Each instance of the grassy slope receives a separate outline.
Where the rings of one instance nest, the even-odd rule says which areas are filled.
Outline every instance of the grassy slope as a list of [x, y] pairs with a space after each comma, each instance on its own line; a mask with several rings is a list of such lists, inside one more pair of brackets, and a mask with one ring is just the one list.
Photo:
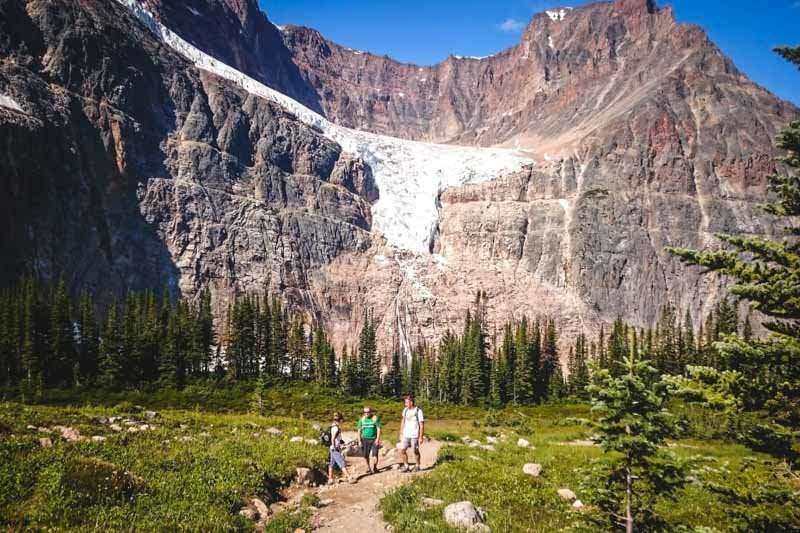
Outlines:
[[[184, 529], [188, 530], [245, 530], [253, 525], [236, 514], [248, 496], [258, 496], [268, 502], [275, 498], [275, 489], [289, 483], [297, 466], [323, 467], [327, 456], [324, 447], [288, 442], [292, 435], [316, 437], [310, 421], [324, 422], [335, 408], [344, 412], [349, 430], [364, 403], [310, 387], [274, 388], [261, 398], [264, 416], [246, 413], [253, 405], [252, 388], [212, 389], [197, 386], [181, 393], [133, 394], [108, 397], [86, 394], [72, 399], [79, 407], [68, 406], [70, 396], [50, 397], [51, 405], [27, 406], [16, 403], [0, 403], [0, 526], [70, 529], [145, 530]], [[441, 498], [448, 503], [467, 499], [487, 510], [492, 531], [550, 531], [578, 527], [578, 514], [556, 496], [557, 488], [571, 487], [585, 503], [591, 503], [591, 493], [581, 487], [581, 469], [600, 454], [599, 448], [565, 444], [588, 436], [591, 431], [580, 419], [590, 417], [586, 405], [565, 405], [491, 411], [475, 408], [424, 405], [429, 435], [445, 440], [459, 440], [464, 434], [476, 439], [505, 434], [509, 439], [494, 452], [458, 445], [445, 448], [439, 465], [430, 475], [385, 497], [382, 505], [386, 517], [398, 531], [447, 531], [440, 508], [421, 510], [418, 503], [422, 496]], [[672, 450], [682, 455], [703, 457], [695, 472], [697, 479], [756, 485], [775, 477], [765, 458], [736, 445], [707, 440], [679, 442]], [[733, 521], [717, 498], [694, 483], [663, 511], [675, 524], [733, 530]], [[141, 412], [132, 402], [160, 410], [154, 432], [117, 434], [93, 419], [116, 414], [143, 420]], [[43, 450], [37, 443], [41, 434], [26, 427], [59, 425], [75, 427], [85, 436], [104, 435], [107, 442], [70, 444], [54, 437], [55, 447]], [[400, 401], [373, 400], [368, 402], [384, 416], [388, 443], [397, 437]], [[104, 470], [85, 472], [87, 462], [130, 473], [133, 486], [91, 478]], [[290, 531], [306, 522], [307, 513], [283, 515], [269, 524], [272, 531]], [[542, 477], [535, 480], [522, 474], [522, 464], [535, 461], [545, 466]], [[525, 450], [516, 446], [518, 436], [528, 437], [534, 447]], [[285, 430], [282, 437], [269, 436], [264, 430], [272, 426]], [[86, 480], [100, 489], [86, 491]], [[750, 457], [754, 466], [742, 470]]]
[[[440, 454], [440, 464], [430, 475], [391, 493], [381, 502], [385, 518], [399, 531], [419, 532], [450, 531], [442, 517], [442, 506], [424, 510], [419, 503], [424, 496], [444, 500], [445, 504], [467, 500], [487, 511], [489, 525], [493, 531], [513, 532], [532, 531], [592, 530], [580, 521], [580, 513], [557, 496], [558, 488], [571, 488], [584, 503], [591, 504], [592, 495], [589, 488], [583, 486], [584, 468], [603, 454], [598, 447], [569, 443], [589, 436], [590, 430], [573, 417], [588, 416], [588, 408], [577, 406], [547, 406], [527, 412], [525, 421], [513, 428], [484, 426], [460, 433], [485, 442], [485, 436], [505, 433], [509, 438], [493, 452], [454, 443]], [[680, 456], [694, 458], [698, 461], [693, 473], [697, 481], [690, 484], [680, 493], [678, 499], [663, 506], [661, 512], [675, 527], [686, 526], [687, 530], [704, 527], [709, 531], [734, 531], [737, 526], [724, 504], [701, 485], [703, 481], [727, 484], [758, 484], [774, 479], [775, 470], [764, 455], [755, 454], [742, 446], [714, 441], [687, 441], [672, 442], [671, 449]], [[522, 466], [529, 462], [543, 465], [543, 476], [535, 479], [522, 473]], [[525, 449], [515, 445], [519, 435], [531, 441], [532, 447]]]

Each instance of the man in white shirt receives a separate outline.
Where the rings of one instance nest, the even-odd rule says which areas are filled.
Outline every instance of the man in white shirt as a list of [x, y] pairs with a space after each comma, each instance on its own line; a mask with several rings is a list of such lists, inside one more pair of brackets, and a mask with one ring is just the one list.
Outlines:
[[[423, 440], [424, 436], [424, 416], [422, 410], [416, 406], [413, 395], [410, 394], [405, 396], [400, 431], [400, 449], [403, 462], [400, 472], [419, 471], [421, 467], [421, 456], [419, 447]], [[415, 465], [410, 470], [408, 463], [408, 448], [412, 448], [416, 459]]]

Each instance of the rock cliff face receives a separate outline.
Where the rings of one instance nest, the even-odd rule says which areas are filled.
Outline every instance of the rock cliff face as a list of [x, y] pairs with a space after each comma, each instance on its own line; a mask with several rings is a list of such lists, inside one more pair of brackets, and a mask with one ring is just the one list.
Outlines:
[[167, 286], [191, 296], [201, 287], [212, 286], [220, 304], [233, 292], [269, 285], [301, 303], [308, 286], [307, 273], [345, 251], [356, 253], [370, 248], [371, 202], [378, 194], [364, 165], [275, 104], [252, 96], [233, 84], [197, 69], [159, 41], [118, 2], [31, 1], [3, 0], [0, 4], [0, 93], [5, 97], [0, 108], [0, 172], [7, 195], [2, 198], [2, 275], [8, 281], [31, 269], [46, 277], [64, 276], [70, 285], [102, 291]]
[[[749, 81], [696, 27], [676, 23], [671, 11], [646, 0], [620, 0], [535, 15], [518, 46], [484, 59], [452, 57], [426, 68], [344, 48], [303, 27], [274, 28], [253, 0], [142, 1], [156, 19], [201, 50], [344, 127], [407, 139], [462, 145], [518, 148], [531, 159], [524, 168], [466, 179], [443, 179], [430, 189], [398, 170], [393, 188], [379, 186], [396, 161], [379, 150], [395, 140], [364, 136], [378, 155], [369, 159], [347, 151], [314, 122], [209, 71], [199, 71], [112, 0], [89, 2], [0, 0], [0, 141], [0, 177], [11, 194], [0, 200], [0, 223], [9, 228], [0, 241], [2, 277], [9, 279], [30, 267], [47, 276], [67, 275], [72, 284], [114, 289], [170, 284], [188, 296], [209, 285], [220, 303], [236, 291], [259, 290], [266, 283], [323, 321], [338, 344], [352, 343], [363, 308], [372, 307], [381, 325], [381, 340], [408, 346], [421, 340], [434, 341], [449, 328], [457, 329], [477, 290], [487, 291], [491, 322], [540, 312], [556, 316], [565, 334], [593, 329], [619, 315], [638, 325], [649, 325], [665, 302], [705, 315], [725, 281], [701, 276], [667, 256], [664, 246], [712, 246], [715, 232], [766, 234], [776, 230], [756, 206], [766, 193], [766, 178], [774, 169], [773, 137], [798, 111]], [[405, 180], [434, 197], [418, 199], [435, 205], [435, 226], [427, 251], [413, 250], [372, 222], [388, 218]], [[441, 149], [405, 144], [405, 154]], [[393, 218], [414, 220], [413, 210]]]

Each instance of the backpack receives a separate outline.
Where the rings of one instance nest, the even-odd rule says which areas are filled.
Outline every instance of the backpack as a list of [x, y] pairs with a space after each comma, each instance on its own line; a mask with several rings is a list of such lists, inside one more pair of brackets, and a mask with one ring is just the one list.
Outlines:
[[325, 446], [330, 447], [332, 443], [330, 427], [329, 429], [324, 429], [320, 431], [319, 437], [319, 441], [321, 445]]

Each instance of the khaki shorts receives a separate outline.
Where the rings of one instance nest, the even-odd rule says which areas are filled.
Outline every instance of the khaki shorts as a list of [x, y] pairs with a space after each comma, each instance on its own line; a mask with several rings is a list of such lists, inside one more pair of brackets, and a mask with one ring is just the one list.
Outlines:
[[419, 438], [402, 438], [400, 441], [400, 450], [406, 450], [411, 448], [415, 451], [417, 451], [419, 447]]

